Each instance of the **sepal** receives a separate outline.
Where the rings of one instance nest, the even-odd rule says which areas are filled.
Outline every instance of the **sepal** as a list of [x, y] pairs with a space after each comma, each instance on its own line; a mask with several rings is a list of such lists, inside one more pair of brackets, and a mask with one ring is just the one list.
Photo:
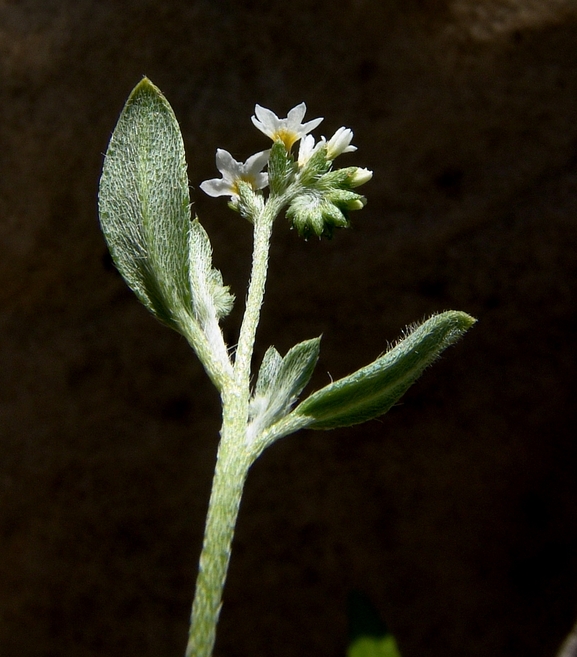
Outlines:
[[247, 219], [252, 224], [255, 217], [261, 213], [264, 207], [264, 200], [261, 191], [255, 191], [251, 185], [244, 181], [237, 181], [238, 196], [234, 197], [229, 204], [229, 207], [239, 212], [243, 218]]
[[270, 151], [268, 166], [269, 187], [272, 193], [280, 195], [285, 191], [292, 181], [296, 169], [296, 165], [293, 158], [282, 141], [275, 141]]

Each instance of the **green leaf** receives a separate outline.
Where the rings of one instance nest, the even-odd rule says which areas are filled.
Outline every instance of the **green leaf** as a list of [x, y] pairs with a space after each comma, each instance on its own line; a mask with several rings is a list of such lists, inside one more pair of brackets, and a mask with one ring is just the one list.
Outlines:
[[394, 347], [371, 364], [344, 378], [330, 384], [309, 396], [290, 415], [296, 419], [306, 419], [306, 427], [314, 429], [327, 429], [354, 425], [377, 417], [388, 411], [400, 398], [425, 369], [437, 359], [443, 350], [454, 343], [477, 321], [465, 313], [457, 311], [448, 311], [432, 317], [412, 330]]
[[288, 404], [292, 404], [310, 380], [318, 359], [320, 348], [320, 337], [304, 341], [296, 345], [289, 350], [283, 359], [275, 380], [274, 389], [280, 397], [285, 396]]
[[347, 657], [401, 657], [395, 640], [393, 636], [389, 634], [383, 637], [362, 636], [356, 639], [348, 648], [347, 653]]
[[257, 382], [255, 386], [254, 398], [263, 398], [267, 396], [270, 390], [274, 389], [274, 384], [283, 359], [273, 345], [266, 350], [258, 375]]
[[254, 438], [262, 431], [287, 414], [294, 403], [310, 379], [317, 363], [320, 347], [320, 337], [301, 342], [290, 349], [283, 359], [274, 347], [270, 347], [265, 354], [259, 372], [254, 394], [250, 404], [250, 422], [248, 430], [248, 438]]
[[114, 262], [128, 284], [147, 308], [158, 318], [173, 328], [182, 331], [179, 319], [183, 312], [189, 313], [191, 308], [188, 261], [189, 253], [190, 205], [184, 148], [179, 126], [170, 105], [162, 93], [145, 77], [133, 90], [121, 114], [109, 144], [104, 163], [99, 192], [100, 222]]

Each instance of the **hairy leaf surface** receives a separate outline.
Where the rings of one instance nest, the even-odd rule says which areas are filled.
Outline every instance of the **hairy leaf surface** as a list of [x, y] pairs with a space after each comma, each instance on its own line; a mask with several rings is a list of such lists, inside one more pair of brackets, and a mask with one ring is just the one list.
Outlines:
[[458, 340], [477, 321], [465, 313], [457, 311], [449, 311], [433, 316], [412, 330], [393, 348], [369, 365], [348, 376], [330, 384], [309, 396], [291, 414], [307, 418], [307, 427], [314, 429], [327, 429], [354, 425], [377, 417], [385, 413], [393, 406], [429, 365], [433, 363], [446, 348]]
[[114, 262], [128, 284], [147, 308], [161, 320], [179, 331], [178, 310], [190, 311], [191, 303], [188, 262], [189, 252], [190, 206], [184, 147], [178, 123], [168, 102], [159, 90], [146, 77], [133, 90], [121, 114], [107, 150], [100, 183], [99, 200], [100, 222]]

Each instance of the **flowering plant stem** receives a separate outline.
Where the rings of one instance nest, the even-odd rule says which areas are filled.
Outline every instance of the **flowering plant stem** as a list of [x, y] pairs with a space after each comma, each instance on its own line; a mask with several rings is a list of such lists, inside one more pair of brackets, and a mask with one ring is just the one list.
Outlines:
[[242, 388], [246, 394], [247, 404], [250, 395], [249, 384], [251, 367], [255, 338], [264, 296], [267, 275], [271, 233], [274, 221], [282, 205], [282, 199], [275, 195], [271, 195], [267, 201], [261, 213], [254, 218], [252, 269], [247, 296], [246, 308], [241, 326], [234, 366], [234, 377], [236, 384]]
[[233, 401], [225, 406], [222, 431], [205, 528], [204, 541], [199, 563], [199, 568], [192, 610], [189, 635], [186, 653], [186, 657], [210, 657], [213, 649], [225, 582], [231, 553], [231, 547], [244, 484], [250, 463], [245, 451], [236, 449], [244, 432], [235, 409], [237, 404]]
[[262, 211], [254, 219], [254, 236], [252, 268], [245, 311], [242, 323], [234, 367], [234, 376], [225, 383], [222, 393], [223, 417], [220, 440], [208, 511], [192, 610], [186, 657], [211, 657], [213, 649], [225, 582], [230, 558], [233, 537], [245, 480], [250, 466], [257, 456], [247, 443], [246, 438], [250, 392], [250, 368], [254, 347], [255, 337], [264, 296], [267, 274], [271, 232], [275, 217], [280, 209], [275, 197], [271, 196]]

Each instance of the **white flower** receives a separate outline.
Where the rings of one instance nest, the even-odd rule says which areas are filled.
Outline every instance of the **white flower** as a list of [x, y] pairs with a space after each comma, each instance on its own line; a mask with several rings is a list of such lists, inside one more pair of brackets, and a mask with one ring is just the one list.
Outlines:
[[319, 147], [323, 146], [326, 142], [325, 138], [323, 136], [315, 146], [315, 140], [313, 136], [309, 134], [302, 139], [299, 146], [298, 159], [298, 164], [299, 168], [304, 167], [314, 153]]
[[343, 153], [353, 152], [357, 150], [357, 147], [351, 145], [353, 134], [352, 130], [341, 126], [335, 133], [327, 143], [327, 155], [328, 159], [333, 160], [339, 155]]
[[254, 190], [260, 190], [268, 185], [268, 174], [262, 172], [263, 167], [268, 163], [270, 150], [260, 152], [248, 158], [244, 164], [236, 161], [227, 150], [217, 149], [216, 158], [216, 165], [223, 177], [204, 181], [199, 187], [210, 196], [215, 197], [228, 195], [232, 197], [238, 196], [238, 182], [243, 181], [251, 185]]
[[268, 136], [275, 142], [282, 141], [289, 152], [295, 142], [302, 138], [314, 129], [322, 122], [323, 118], [318, 118], [302, 124], [302, 121], [306, 112], [306, 105], [304, 101], [289, 111], [286, 119], [280, 119], [272, 111], [262, 107], [258, 103], [255, 107], [255, 116], [252, 117], [252, 121], [256, 128]]

